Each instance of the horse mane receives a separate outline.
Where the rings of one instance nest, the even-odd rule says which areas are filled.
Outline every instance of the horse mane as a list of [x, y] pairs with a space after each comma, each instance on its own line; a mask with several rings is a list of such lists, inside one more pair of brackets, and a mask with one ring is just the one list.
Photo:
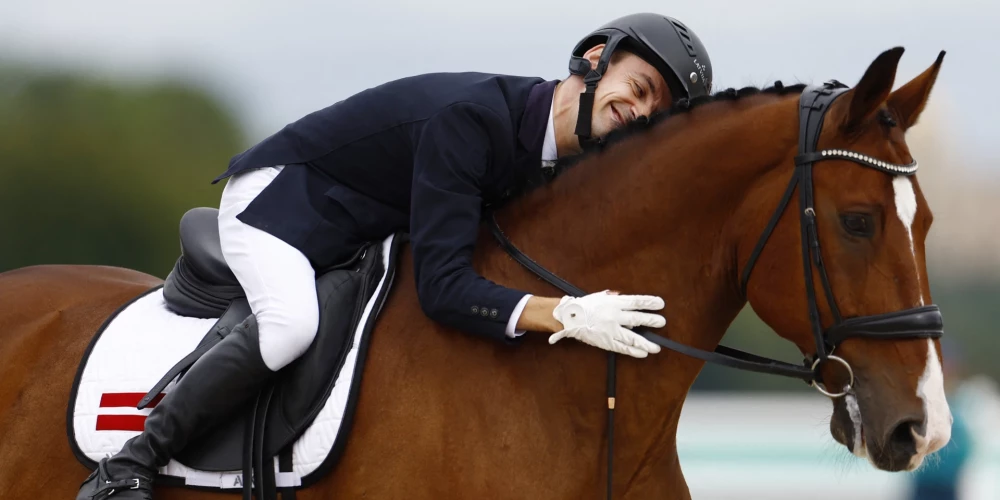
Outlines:
[[538, 189], [551, 184], [558, 177], [575, 166], [585, 163], [601, 154], [611, 146], [649, 133], [675, 116], [687, 114], [694, 110], [714, 103], [725, 102], [734, 102], [748, 97], [767, 94], [781, 96], [792, 94], [800, 94], [808, 85], [801, 83], [786, 86], [779, 80], [771, 86], [764, 88], [748, 86], [739, 89], [729, 88], [711, 94], [690, 99], [684, 98], [677, 100], [667, 109], [654, 113], [649, 117], [641, 117], [609, 132], [602, 141], [590, 146], [580, 153], [559, 158], [550, 174], [531, 177], [519, 187], [514, 189], [507, 199], [489, 207], [493, 212], [515, 200], [522, 200]]
[[645, 119], [638, 119], [631, 122], [610, 132], [602, 141], [580, 153], [559, 159], [556, 165], [557, 172], [561, 172], [568, 168], [602, 152], [607, 148], [622, 141], [647, 132], [653, 129], [659, 124], [675, 116], [689, 113], [693, 110], [709, 104], [724, 101], [736, 101], [747, 97], [764, 94], [769, 94], [782, 96], [789, 94], [800, 94], [808, 85], [803, 83], [787, 86], [779, 80], [772, 86], [764, 88], [748, 86], [739, 89], [729, 88], [722, 90], [710, 95], [700, 96], [693, 99], [682, 98], [674, 102], [670, 108], [655, 113]]

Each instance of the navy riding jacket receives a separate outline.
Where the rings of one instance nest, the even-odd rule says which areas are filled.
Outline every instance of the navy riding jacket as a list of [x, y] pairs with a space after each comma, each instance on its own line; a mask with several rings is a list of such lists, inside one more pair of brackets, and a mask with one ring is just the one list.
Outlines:
[[509, 342], [504, 329], [517, 303], [527, 293], [496, 284], [474, 273], [471, 262], [484, 204], [500, 202], [541, 175], [541, 151], [556, 80], [477, 73], [435, 73], [405, 78], [371, 88], [302, 118], [231, 159], [228, 170], [215, 179], [213, 183], [245, 170], [280, 165], [287, 166], [238, 217], [243, 222], [275, 236], [301, 251], [318, 270], [345, 259], [366, 242], [382, 239], [396, 231], [409, 231], [419, 301], [424, 312], [432, 319], [467, 332]]

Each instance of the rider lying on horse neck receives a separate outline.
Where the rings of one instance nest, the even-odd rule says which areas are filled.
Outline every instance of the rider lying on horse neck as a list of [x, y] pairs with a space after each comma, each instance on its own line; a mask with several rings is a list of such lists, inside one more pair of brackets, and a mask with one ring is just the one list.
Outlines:
[[525, 186], [546, 178], [545, 169], [559, 158], [579, 153], [617, 127], [670, 106], [677, 99], [698, 97], [710, 93], [712, 76], [711, 60], [697, 36], [677, 20], [654, 14], [638, 14], [616, 19], [586, 36], [573, 48], [569, 77], [562, 81], [477, 73], [429, 74], [389, 82], [304, 117], [232, 159], [228, 170], [212, 182], [228, 178], [218, 212], [223, 255], [245, 291], [253, 314], [201, 358], [152, 411], [141, 434], [127, 442], [117, 455], [104, 459], [81, 487], [78, 499], [106, 498], [151, 499], [154, 474], [203, 429], [209, 428], [254, 396], [273, 374], [299, 357], [311, 344], [320, 322], [315, 273], [351, 256], [363, 244], [399, 231], [409, 231], [420, 303], [427, 316], [456, 329], [514, 344], [525, 331], [551, 332], [550, 343], [569, 337], [603, 349], [642, 358], [660, 348], [627, 328], [639, 326], [660, 327], [666, 323], [661, 315], [639, 311], [663, 309], [662, 298], [598, 292], [584, 297], [539, 297], [501, 286], [479, 276], [471, 266], [483, 205], [502, 202]]

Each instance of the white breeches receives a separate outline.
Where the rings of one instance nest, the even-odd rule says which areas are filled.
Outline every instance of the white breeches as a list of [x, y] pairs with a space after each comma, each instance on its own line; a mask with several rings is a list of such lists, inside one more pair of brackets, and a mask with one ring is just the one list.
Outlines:
[[241, 222], [236, 217], [277, 175], [284, 166], [247, 170], [230, 178], [224, 188], [219, 208], [219, 227], [222, 251], [226, 260], [245, 292], [251, 309], [257, 320], [261, 355], [264, 362], [272, 371], [277, 371], [303, 354], [314, 339], [318, 328], [319, 312], [314, 269], [308, 260], [300, 251], [274, 236]]

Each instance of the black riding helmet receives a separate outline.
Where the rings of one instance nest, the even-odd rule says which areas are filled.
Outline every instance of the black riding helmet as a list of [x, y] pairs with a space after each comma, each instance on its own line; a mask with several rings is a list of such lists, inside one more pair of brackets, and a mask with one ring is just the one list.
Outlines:
[[[698, 37], [681, 22], [671, 17], [650, 13], [638, 13], [616, 19], [600, 27], [581, 40], [573, 50], [569, 65], [570, 74], [583, 76], [587, 88], [581, 95], [576, 131], [582, 144], [591, 140], [591, 122], [595, 90], [606, 69], [615, 50], [622, 48], [639, 56], [656, 68], [666, 81], [674, 99], [699, 97], [711, 93], [712, 67], [708, 52]], [[591, 63], [582, 57], [589, 49], [601, 43], [605, 45], [596, 69], [591, 69]]]

